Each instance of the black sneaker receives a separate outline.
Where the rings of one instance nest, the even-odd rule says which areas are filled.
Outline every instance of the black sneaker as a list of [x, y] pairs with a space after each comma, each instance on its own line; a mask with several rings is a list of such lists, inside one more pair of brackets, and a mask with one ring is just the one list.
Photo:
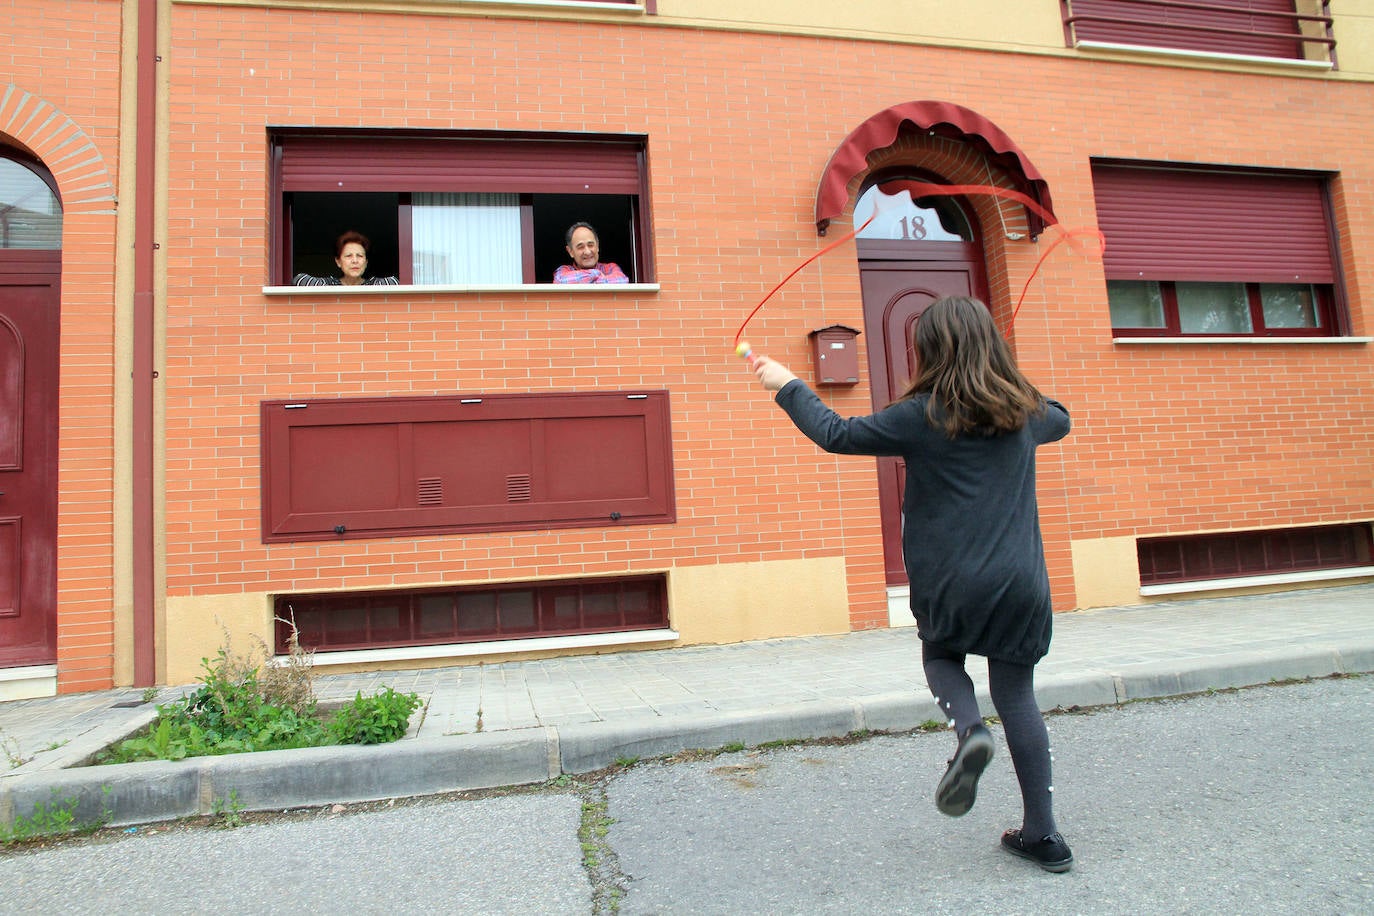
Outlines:
[[1069, 871], [1073, 863], [1073, 854], [1060, 833], [1055, 833], [1044, 837], [1038, 841], [1028, 842], [1024, 840], [1019, 829], [1006, 830], [1001, 839], [1002, 847], [1013, 854], [1033, 861], [1046, 871], [1059, 873]]
[[961, 737], [954, 757], [950, 759], [946, 773], [940, 781], [936, 794], [937, 808], [946, 815], [953, 817], [961, 816], [969, 811], [975, 803], [977, 786], [981, 774], [993, 757], [995, 745], [991, 734], [981, 722], [968, 728]]

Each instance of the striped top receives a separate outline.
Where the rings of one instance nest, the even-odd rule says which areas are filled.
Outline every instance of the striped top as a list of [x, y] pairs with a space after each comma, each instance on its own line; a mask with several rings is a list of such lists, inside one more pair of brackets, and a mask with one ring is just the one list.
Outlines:
[[[296, 275], [293, 280], [293, 286], [340, 286], [344, 285], [339, 277], [318, 277], [302, 273]], [[385, 277], [373, 277], [365, 279], [360, 285], [399, 285], [398, 279], [392, 275]]]

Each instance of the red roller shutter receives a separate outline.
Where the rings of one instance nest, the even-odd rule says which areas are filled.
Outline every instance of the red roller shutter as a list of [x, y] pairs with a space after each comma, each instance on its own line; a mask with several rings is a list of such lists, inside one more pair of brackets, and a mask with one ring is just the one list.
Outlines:
[[1068, 7], [1076, 40], [1170, 48], [1203, 52], [1239, 54], [1290, 59], [1302, 57], [1301, 43], [1286, 36], [1297, 34], [1295, 0], [1213, 0], [1209, 2], [1158, 2], [1154, 0], [1072, 0]]
[[1215, 171], [1188, 171], [1095, 164], [1092, 170], [1099, 226], [1106, 238], [1104, 261], [1107, 279], [1146, 279], [1184, 281], [1306, 283], [1334, 283], [1335, 273], [1322, 178]]
[[642, 194], [641, 144], [635, 142], [447, 137], [386, 137], [373, 134], [331, 135], [277, 137], [282, 191], [431, 192], [469, 191], [478, 192], [621, 194]]

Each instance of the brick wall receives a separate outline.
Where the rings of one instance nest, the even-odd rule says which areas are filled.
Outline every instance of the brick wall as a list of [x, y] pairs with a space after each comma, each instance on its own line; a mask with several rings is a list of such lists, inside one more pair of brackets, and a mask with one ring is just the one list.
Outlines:
[[[824, 456], [794, 431], [729, 352], [733, 332], [764, 291], [819, 247], [811, 217], [817, 181], [830, 153], [856, 124], [890, 105], [921, 98], [953, 101], [989, 117], [1019, 143], [1050, 183], [1058, 215], [1069, 227], [1095, 224], [1088, 157], [1105, 156], [1339, 170], [1339, 193], [1352, 201], [1369, 188], [1374, 169], [1366, 87], [1354, 84], [858, 42], [600, 24], [173, 6], [167, 321], [167, 566], [169, 595], [374, 587], [647, 569], [678, 565], [845, 554], [855, 627], [886, 621], [872, 461]], [[1076, 433], [1042, 452], [1041, 501], [1057, 608], [1073, 606], [1069, 540], [1369, 518], [1374, 392], [1366, 345], [1112, 345], [1100, 261], [1066, 246], [1049, 259], [1029, 288], [1014, 334], [1024, 368], [1074, 413]], [[267, 281], [267, 125], [502, 129], [647, 133], [660, 293], [563, 296], [538, 292], [270, 298], [260, 292]], [[672, 393], [679, 522], [674, 526], [263, 546], [260, 542], [257, 405], [261, 399], [621, 388], [668, 388]], [[807, 369], [806, 332], [835, 322], [863, 326], [852, 244], [807, 269], [754, 319], [748, 334], [756, 349]], [[1337, 202], [1356, 334], [1371, 331], [1357, 259], [1374, 234], [1369, 211]], [[1042, 249], [1024, 242], [1004, 245], [1005, 274], [989, 273], [1002, 311], [1021, 290]], [[867, 387], [826, 395], [841, 413], [868, 411]]]

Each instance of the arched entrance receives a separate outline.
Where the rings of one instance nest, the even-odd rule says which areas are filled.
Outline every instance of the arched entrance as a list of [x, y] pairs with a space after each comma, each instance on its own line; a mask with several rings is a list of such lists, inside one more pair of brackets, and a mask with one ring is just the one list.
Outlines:
[[[995, 311], [1008, 305], [1008, 280], [1003, 269], [1005, 246], [1033, 239], [1045, 228], [1040, 215], [1032, 209], [994, 195], [949, 196], [930, 193], [930, 185], [990, 186], [1015, 191], [1052, 213], [1048, 185], [1015, 143], [993, 123], [971, 110], [946, 102], [920, 101], [894, 106], [866, 120], [836, 149], [821, 178], [816, 207], [817, 230], [824, 234], [831, 220], [850, 210], [854, 226], [861, 226], [877, 208], [878, 214], [856, 240], [865, 318], [865, 335], [874, 408], [881, 408], [902, 391], [915, 369], [910, 343], [912, 325], [931, 301], [946, 295], [973, 295], [988, 303]], [[907, 584], [901, 550], [901, 507], [905, 469], [900, 459], [884, 458], [877, 462], [886, 579], [891, 593], [901, 590], [903, 600]], [[894, 594], [892, 623], [910, 622], [904, 602]]]
[[53, 176], [35, 159], [17, 150], [0, 146], [0, 669], [56, 663], [56, 549], [59, 339], [62, 208]]

